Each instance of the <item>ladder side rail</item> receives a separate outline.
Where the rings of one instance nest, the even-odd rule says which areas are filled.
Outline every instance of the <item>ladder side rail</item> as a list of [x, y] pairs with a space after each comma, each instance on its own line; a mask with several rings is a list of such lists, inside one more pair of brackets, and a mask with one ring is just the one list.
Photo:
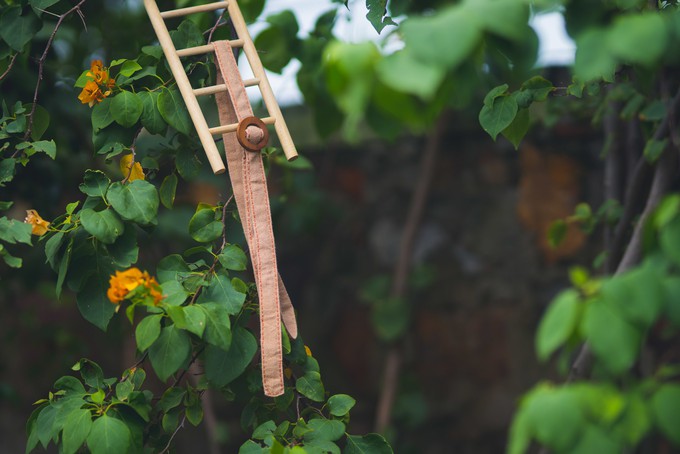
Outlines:
[[187, 108], [212, 169], [215, 174], [220, 174], [225, 172], [226, 168], [213, 139], [204, 116], [202, 112], [175, 48], [155, 0], [143, 0], [151, 22], [167, 60], [170, 68]]
[[239, 38], [243, 40], [243, 50], [247, 58], [255, 77], [260, 79], [259, 87], [266, 107], [269, 112], [276, 120], [274, 125], [280, 142], [287, 159], [291, 161], [298, 157], [297, 151], [271, 87], [251, 37], [248, 31], [246, 23], [241, 13], [236, 0], [230, 0], [228, 7], [229, 15]]

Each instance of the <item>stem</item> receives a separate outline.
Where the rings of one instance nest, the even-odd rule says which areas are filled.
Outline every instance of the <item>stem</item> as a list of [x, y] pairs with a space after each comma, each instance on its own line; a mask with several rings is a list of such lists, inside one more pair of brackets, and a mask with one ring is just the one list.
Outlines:
[[7, 68], [0, 77], [0, 82], [8, 75], [12, 68], [15, 62], [17, 57], [19, 54], [17, 53], [13, 55]]
[[55, 27], [50, 36], [43, 52], [39, 60], [38, 75], [38, 79], [34, 90], [33, 103], [28, 119], [28, 123], [26, 132], [24, 136], [24, 140], [28, 140], [32, 132], [33, 122], [37, 104], [39, 90], [43, 77], [44, 65], [48, 54], [58, 30], [65, 19], [72, 13], [78, 11], [81, 15], [80, 8], [87, 0], [80, 0], [76, 5], [61, 15], [60, 15]]
[[[421, 161], [421, 165], [415, 188], [400, 241], [400, 250], [392, 281], [391, 296], [396, 299], [405, 297], [411, 265], [415, 238], [421, 223], [435, 168], [437, 155], [447, 122], [446, 116], [442, 114], [429, 138]], [[398, 381], [402, 360], [402, 354], [400, 345], [392, 344], [385, 360], [383, 383], [381, 387], [382, 391], [379, 400], [375, 423], [375, 430], [382, 433], [390, 424], [392, 409], [398, 386]]]

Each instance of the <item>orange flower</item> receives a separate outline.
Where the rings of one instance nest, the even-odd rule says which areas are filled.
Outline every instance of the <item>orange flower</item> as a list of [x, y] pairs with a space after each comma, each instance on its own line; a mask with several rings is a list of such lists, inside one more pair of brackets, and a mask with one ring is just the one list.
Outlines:
[[145, 280], [144, 284], [149, 291], [149, 296], [153, 297], [153, 303], [156, 307], [161, 301], [164, 298], [160, 286], [154, 277], [149, 277], [148, 273], [145, 272]]
[[110, 286], [107, 292], [107, 296], [113, 304], [118, 304], [125, 299], [129, 293], [141, 285], [147, 289], [147, 295], [153, 298], [153, 303], [156, 307], [163, 298], [161, 288], [155, 278], [150, 276], [147, 271], [141, 272], [138, 268], [134, 267], [122, 272], [116, 271], [115, 275], [111, 276], [109, 282]]
[[50, 223], [46, 221], [40, 216], [36, 210], [27, 210], [27, 215], [24, 222], [32, 225], [32, 234], [40, 236], [44, 235], [48, 230]]
[[90, 107], [107, 97], [112, 93], [112, 89], [115, 85], [115, 79], [110, 78], [108, 70], [103, 65], [102, 60], [93, 60], [91, 63], [91, 68], [85, 75], [91, 79], [88, 81], [78, 97], [83, 104], [89, 104]]
[[108, 79], [108, 72], [104, 69], [102, 60], [92, 60], [90, 71], [87, 72], [87, 76], [91, 77], [97, 84], [105, 84], [105, 78]]
[[109, 281], [110, 287], [107, 292], [107, 296], [113, 304], [117, 304], [124, 300], [127, 294], [143, 283], [143, 273], [137, 268], [134, 267], [122, 272], [116, 271], [115, 275], [111, 276]]
[[102, 92], [99, 86], [96, 82], [92, 81], [88, 81], [78, 97], [82, 104], [87, 104], [91, 107], [95, 104], [100, 102], [106, 96]]

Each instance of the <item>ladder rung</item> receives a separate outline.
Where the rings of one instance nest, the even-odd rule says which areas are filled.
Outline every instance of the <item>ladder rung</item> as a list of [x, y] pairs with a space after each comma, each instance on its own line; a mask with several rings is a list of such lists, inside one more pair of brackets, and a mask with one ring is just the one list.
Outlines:
[[[184, 57], [204, 54], [209, 53], [214, 51], [214, 48], [212, 44], [207, 44], [209, 45], [204, 45], [177, 50], [176, 52], [179, 57]], [[231, 47], [242, 47], [244, 44], [244, 40], [240, 39], [228, 41]]]
[[187, 15], [197, 13], [215, 11], [213, 10], [223, 9], [228, 7], [228, 1], [221, 1], [212, 3], [190, 7], [182, 8], [161, 12], [160, 14], [163, 19], [173, 18]]
[[[210, 95], [222, 92], [226, 92], [227, 88], [226, 84], [221, 84], [219, 85], [209, 86], [196, 89], [192, 90], [196, 96]], [[260, 82], [259, 78], [250, 79], [244, 80], [244, 86], [247, 87], [258, 85]]]
[[[232, 124], [210, 128], [209, 127], [209, 131], [212, 135], [216, 135], [234, 132], [238, 129], [238, 123], [234, 123], [236, 124]], [[274, 117], [266, 117], [261, 119], [265, 124], [270, 125], [275, 124], [276, 120]]]

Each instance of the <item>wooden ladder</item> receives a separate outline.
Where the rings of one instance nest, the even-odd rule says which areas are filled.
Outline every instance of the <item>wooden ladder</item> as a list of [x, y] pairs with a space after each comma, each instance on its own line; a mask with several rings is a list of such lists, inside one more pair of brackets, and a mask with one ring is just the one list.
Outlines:
[[253, 79], [244, 80], [245, 87], [258, 86], [267, 110], [270, 116], [261, 119], [266, 125], [273, 125], [286, 157], [289, 161], [294, 160], [298, 154], [255, 47], [238, 4], [236, 0], [222, 1], [161, 12], [158, 7], [155, 0], [143, 0], [146, 10], [182, 96], [214, 173], [220, 174], [225, 172], [225, 166], [212, 136], [237, 132], [238, 123], [209, 127], [197, 101], [197, 96], [209, 95], [227, 91], [227, 85], [223, 84], [194, 89], [191, 85], [179, 57], [193, 56], [213, 52], [214, 48], [211, 44], [176, 50], [165, 23], [165, 19], [174, 18], [196, 13], [209, 12], [226, 8], [238, 39], [229, 41], [230, 47], [241, 47], [246, 56], [254, 76]]

